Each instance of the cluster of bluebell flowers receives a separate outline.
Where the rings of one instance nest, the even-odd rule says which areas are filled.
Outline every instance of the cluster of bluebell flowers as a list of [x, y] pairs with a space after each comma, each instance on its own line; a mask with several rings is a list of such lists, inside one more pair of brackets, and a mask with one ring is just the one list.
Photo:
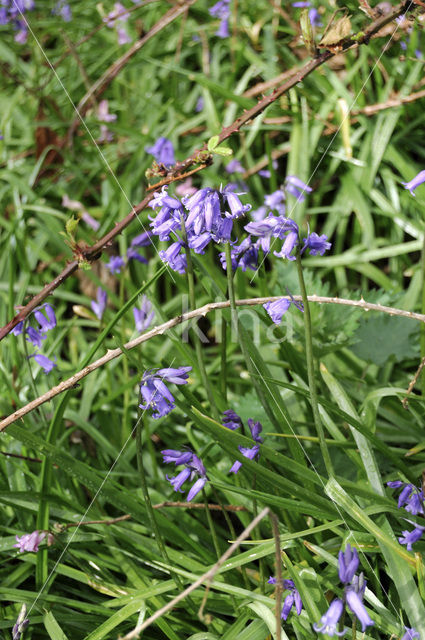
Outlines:
[[141, 395], [145, 403], [138, 406], [144, 410], [152, 410], [152, 418], [157, 419], [165, 416], [175, 408], [175, 399], [164, 382], [180, 385], [187, 384], [189, 371], [193, 370], [191, 366], [185, 367], [157, 369], [147, 370], [143, 375], [140, 387]]
[[[50, 304], [46, 303], [40, 307], [36, 308], [32, 314], [38, 324], [37, 328], [29, 324], [25, 325], [26, 321], [21, 321], [12, 329], [12, 333], [16, 336], [24, 333], [26, 337], [26, 341], [30, 342], [36, 349], [42, 348], [42, 343], [46, 338], [46, 333], [56, 327], [56, 318], [54, 310]], [[36, 353], [29, 356], [35, 360], [43, 369], [45, 373], [49, 373], [57, 364], [41, 353]]]
[[173, 463], [177, 466], [184, 465], [183, 469], [179, 472], [177, 476], [170, 477], [166, 474], [166, 478], [173, 487], [175, 491], [182, 492], [182, 486], [187, 480], [192, 481], [197, 478], [187, 494], [186, 501], [189, 502], [202, 490], [208, 480], [205, 468], [200, 458], [189, 450], [183, 451], [169, 449], [161, 451], [164, 464], [169, 463]]
[[[259, 421], [255, 421], [250, 417], [247, 422], [252, 438], [255, 443], [253, 447], [248, 448], [248, 447], [239, 446], [238, 448], [241, 454], [245, 457], [252, 460], [258, 459], [260, 452], [260, 445], [264, 440], [259, 436], [262, 431], [262, 426]], [[232, 410], [228, 410], [223, 413], [224, 416], [222, 422], [223, 426], [234, 431], [243, 425], [242, 419]], [[242, 466], [242, 462], [239, 461], [235, 461], [228, 473], [237, 473]]]
[[124, 6], [120, 2], [116, 2], [113, 9], [103, 20], [109, 28], [116, 28], [118, 45], [123, 45], [132, 41], [132, 40], [127, 30], [126, 24], [130, 15]]
[[[419, 515], [424, 516], [424, 492], [413, 484], [407, 483], [398, 480], [387, 482], [387, 486], [396, 489], [401, 489], [398, 500], [398, 508], [403, 508], [409, 513], [413, 515]], [[412, 531], [406, 530], [402, 532], [402, 536], [398, 538], [399, 543], [406, 546], [408, 551], [412, 551], [412, 545], [421, 538], [425, 531], [425, 526], [421, 526], [410, 520], [405, 520], [414, 526]]]
[[229, 37], [229, 29], [230, 7], [230, 0], [218, 0], [209, 10], [210, 15], [220, 19], [219, 27], [215, 34], [217, 36], [221, 38], [225, 38]]
[[363, 603], [363, 598], [366, 587], [366, 581], [362, 573], [355, 575], [359, 565], [359, 557], [356, 549], [347, 544], [344, 552], [340, 550], [338, 560], [338, 572], [339, 578], [344, 586], [344, 590], [343, 597], [334, 599], [331, 603], [328, 610], [321, 618], [320, 622], [313, 625], [314, 631], [332, 636], [336, 635], [341, 636], [346, 633], [346, 629], [337, 630], [338, 625], [346, 604], [351, 612], [356, 616], [362, 627], [362, 633], [369, 626], [374, 624], [369, 615]]
[[[282, 579], [282, 586], [284, 591], [289, 590], [289, 594], [285, 597], [282, 608], [281, 613], [281, 619], [286, 621], [294, 605], [297, 615], [300, 615], [303, 607], [302, 599], [292, 579]], [[275, 585], [277, 581], [275, 577], [270, 577], [267, 583]]]
[[27, 40], [28, 34], [27, 21], [23, 18], [25, 13], [34, 9], [35, 5], [34, 0], [2, 0], [0, 10], [0, 25], [6, 25], [11, 24], [16, 32], [15, 41], [23, 45]]

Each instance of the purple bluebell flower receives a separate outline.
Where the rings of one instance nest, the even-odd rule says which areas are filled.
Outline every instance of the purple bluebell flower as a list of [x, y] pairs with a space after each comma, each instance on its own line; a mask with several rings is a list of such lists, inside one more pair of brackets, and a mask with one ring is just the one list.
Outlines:
[[145, 246], [149, 246], [151, 243], [151, 238], [152, 234], [151, 231], [147, 230], [142, 233], [136, 236], [132, 239], [130, 244], [134, 247]]
[[251, 433], [251, 435], [254, 441], [258, 443], [263, 443], [263, 438], [260, 437], [260, 433], [262, 432], [262, 424], [258, 421], [254, 421], [254, 419], [250, 418], [249, 418], [247, 422]]
[[[258, 444], [257, 444], [250, 448], [238, 446], [240, 453], [245, 457], [251, 460], [253, 460], [258, 457], [260, 452], [260, 448]], [[238, 473], [238, 472], [242, 466], [242, 462], [237, 459], [232, 466], [229, 471], [229, 473]]]
[[187, 464], [192, 461], [193, 453], [190, 451], [182, 451], [170, 449], [160, 451], [163, 456], [163, 464], [169, 463], [173, 463], [177, 466], [183, 464]]
[[414, 516], [419, 514], [424, 515], [424, 491], [412, 484], [399, 481], [391, 481], [387, 482], [387, 486], [398, 489], [401, 488], [402, 490], [399, 495], [398, 502], [398, 508], [403, 508]]
[[219, 27], [215, 33], [216, 36], [221, 38], [223, 39], [229, 37], [230, 34], [229, 29], [229, 22], [228, 18], [222, 18], [220, 22]]
[[228, 409], [223, 412], [223, 417], [222, 424], [233, 431], [239, 428], [242, 424], [242, 420], [238, 414], [232, 410]]
[[94, 230], [97, 231], [100, 227], [100, 223], [91, 216], [87, 211], [83, 210], [81, 213], [81, 217], [84, 222]]
[[419, 633], [413, 628], [411, 628], [405, 627], [405, 633], [401, 639], [402, 640], [413, 640], [420, 637]]
[[322, 23], [319, 11], [315, 8], [311, 8], [309, 11], [309, 16], [310, 22], [313, 27], [321, 27]]
[[[249, 268], [255, 271], [258, 264], [258, 246], [252, 243], [251, 237], [247, 236], [240, 245], [233, 245], [231, 249], [231, 253], [232, 269], [235, 270], [239, 267], [244, 271]], [[223, 269], [227, 269], [226, 255], [223, 251], [219, 256]]]
[[165, 476], [173, 487], [175, 491], [183, 492], [182, 485], [188, 480], [193, 480], [197, 478], [188, 493], [186, 501], [190, 502], [201, 490], [205, 485], [208, 479], [205, 468], [200, 458], [191, 452], [184, 452], [173, 450], [163, 450], [164, 459], [164, 463], [169, 462], [173, 462], [177, 465], [183, 464], [186, 466], [174, 477]]
[[174, 150], [172, 142], [168, 139], [164, 137], [160, 137], [153, 145], [149, 147], [145, 147], [145, 151], [150, 154], [153, 155], [157, 163], [163, 165], [167, 167], [175, 164]]
[[338, 557], [338, 571], [340, 580], [345, 584], [351, 583], [359, 565], [359, 559], [357, 550], [355, 548], [351, 548], [349, 542], [346, 546], [345, 553], [341, 550]]
[[264, 200], [264, 204], [271, 209], [275, 209], [280, 215], [285, 215], [285, 195], [283, 191], [279, 189], [279, 190], [265, 196]]
[[424, 535], [425, 527], [420, 526], [416, 525], [412, 531], [407, 530], [403, 531], [401, 537], [398, 538], [398, 542], [403, 545], [406, 545], [407, 551], [412, 551], [412, 545], [422, 538], [421, 537]]
[[350, 609], [355, 615], [360, 622], [362, 627], [362, 632], [365, 632], [366, 627], [374, 625], [374, 623], [369, 616], [363, 603], [362, 598], [360, 593], [357, 593], [355, 589], [348, 588], [345, 593], [346, 601]]
[[268, 253], [270, 250], [271, 237], [273, 236], [278, 237], [287, 221], [287, 219], [282, 216], [277, 217], [270, 213], [267, 217], [247, 224], [244, 228], [247, 232], [259, 238], [259, 243], [264, 253]]
[[197, 188], [192, 184], [192, 178], [188, 177], [184, 182], [177, 185], [175, 190], [176, 194], [180, 197], [189, 197], [193, 195], [193, 194], [197, 192]]
[[144, 264], [148, 264], [148, 260], [143, 256], [139, 253], [135, 247], [129, 247], [126, 256], [128, 261], [133, 260], [135, 260], [139, 262]]
[[312, 3], [307, 0], [308, 1], [300, 1], [292, 2], [292, 6], [296, 8], [306, 8], [310, 7], [311, 4]]
[[285, 223], [276, 228], [273, 235], [285, 240], [279, 252], [274, 251], [274, 255], [278, 257], [284, 257], [291, 261], [296, 259], [295, 255], [291, 255], [293, 250], [298, 244], [298, 227], [296, 223], [290, 219], [286, 219]]
[[108, 128], [106, 125], [102, 124], [100, 127], [100, 134], [96, 141], [99, 143], [107, 143], [112, 142], [113, 138], [114, 138], [113, 134]]
[[198, 190], [193, 196], [183, 198], [184, 207], [189, 211], [185, 224], [187, 230], [191, 230], [198, 235], [204, 231], [212, 231], [214, 224], [221, 218], [220, 200], [218, 192], [210, 187]]
[[57, 366], [57, 364], [51, 360], [46, 356], [42, 354], [34, 354], [29, 356], [30, 359], [32, 356], [37, 363], [43, 370], [46, 374], [50, 372], [53, 368]]
[[122, 271], [120, 270], [125, 266], [125, 262], [124, 259], [120, 256], [118, 255], [114, 256], [114, 255], [110, 257], [110, 262], [105, 265], [109, 270], [112, 274], [118, 274]]
[[127, 30], [124, 24], [120, 26], [117, 25], [117, 41], [119, 45], [122, 45], [127, 44], [132, 42], [132, 39]]
[[101, 287], [97, 287], [96, 301], [91, 301], [90, 306], [93, 311], [99, 320], [101, 320], [104, 312], [106, 308], [107, 298], [107, 293]]
[[21, 321], [17, 323], [17, 324], [11, 331], [12, 334], [16, 336], [20, 335], [23, 331], [24, 321]]
[[181, 274], [185, 273], [187, 267], [186, 256], [181, 254], [181, 251], [183, 247], [182, 241], [178, 240], [169, 246], [168, 249], [159, 251], [159, 256], [162, 261], [166, 264], [168, 264], [171, 269]]
[[327, 236], [324, 234], [319, 236], [317, 233], [313, 232], [303, 239], [304, 245], [301, 251], [302, 254], [307, 248], [309, 250], [309, 254], [313, 256], [315, 255], [319, 255], [323, 256], [325, 252], [331, 248], [331, 243], [327, 241]]
[[283, 316], [289, 308], [291, 304], [294, 304], [299, 310], [303, 312], [304, 308], [302, 303], [295, 301], [291, 296], [288, 298], [282, 298], [276, 301], [264, 303], [263, 306], [270, 317], [275, 324], [280, 324]]
[[145, 331], [150, 325], [154, 319], [155, 313], [152, 309], [152, 304], [144, 294], [141, 303], [140, 308], [134, 307], [133, 312], [135, 323], [136, 330], [140, 332]]
[[42, 340], [43, 340], [47, 337], [45, 336], [44, 336], [36, 329], [31, 326], [29, 326], [26, 330], [26, 340], [32, 344], [35, 348], [41, 348], [42, 344]]
[[212, 236], [210, 232], [206, 231], [198, 235], [192, 233], [188, 238], [188, 246], [195, 251], [195, 253], [203, 255], [207, 246], [212, 240]]
[[143, 375], [140, 389], [142, 397], [145, 403], [139, 405], [143, 410], [151, 409], [153, 412], [152, 417], [155, 419], [166, 416], [175, 406], [174, 398], [166, 385], [164, 381], [179, 385], [187, 383], [188, 374], [192, 367], [181, 367], [179, 368], [169, 368], [156, 370], [148, 370]]
[[12, 640], [20, 640], [23, 632], [29, 624], [29, 620], [26, 616], [27, 608], [25, 604], [23, 604], [15, 624], [12, 629]]
[[235, 173], [243, 173], [245, 170], [242, 166], [239, 160], [235, 159], [233, 159], [225, 166], [225, 170], [230, 174]]
[[425, 170], [423, 170], [417, 174], [411, 181], [407, 182], [403, 182], [401, 183], [404, 187], [410, 191], [411, 195], [415, 196], [414, 190], [420, 185], [425, 182]]
[[34, 315], [40, 326], [39, 329], [42, 334], [56, 327], [56, 318], [55, 313], [53, 307], [49, 304], [45, 304], [44, 307], [47, 317], [43, 314], [40, 307], [34, 311]]
[[17, 20], [15, 23], [15, 27], [17, 30], [17, 32], [14, 38], [15, 41], [19, 44], [24, 44], [27, 42], [28, 34], [28, 30], [26, 22], [22, 20]]
[[70, 6], [66, 0], [59, 0], [55, 6], [52, 10], [52, 14], [61, 16], [64, 21], [68, 22], [72, 20], [72, 14]]
[[169, 240], [171, 232], [181, 228], [181, 221], [183, 214], [183, 207], [180, 201], [175, 197], [168, 195], [166, 186], [164, 186], [160, 192], [156, 192], [153, 199], [148, 206], [154, 209], [161, 208], [154, 218], [150, 216], [152, 230], [151, 233], [158, 235], [161, 240]]
[[195, 110], [197, 113], [201, 112], [204, 108], [204, 100], [202, 96], [200, 96], [197, 101], [195, 106]]
[[[293, 580], [289, 579], [282, 579], [282, 584], [283, 590], [288, 590], [291, 592], [285, 597], [281, 613], [281, 618], [286, 621], [295, 603], [296, 614], [300, 616], [303, 606], [302, 600], [300, 595], [294, 584]], [[270, 577], [267, 583], [275, 585], [277, 581], [275, 577]]]
[[228, 21], [230, 17], [230, 0], [219, 0], [214, 6], [209, 9], [210, 15], [214, 17], [220, 18], [220, 24], [218, 29], [216, 33], [215, 33], [218, 37], [225, 38], [229, 36], [229, 28]]
[[268, 211], [267, 207], [265, 205], [258, 207], [258, 209], [250, 211], [250, 216], [254, 222], [258, 222], [262, 220], [268, 215]]
[[316, 632], [322, 633], [331, 636], [335, 635], [340, 636], [344, 635], [347, 629], [337, 632], [337, 626], [343, 611], [344, 607], [342, 600], [338, 599], [334, 599], [331, 603], [328, 610], [321, 618], [319, 623], [314, 623], [313, 627]]
[[30, 552], [37, 552], [39, 545], [47, 535], [46, 532], [40, 532], [36, 530], [29, 534], [24, 534], [22, 537], [16, 536], [16, 544], [12, 545], [18, 549], [20, 553], [27, 551]]
[[305, 193], [309, 193], [312, 192], [312, 188], [310, 187], [295, 175], [287, 175], [285, 182], [285, 187], [286, 191], [295, 197], [300, 202], [305, 199]]
[[220, 189], [220, 193], [224, 198], [231, 212], [225, 214], [233, 218], [237, 218], [242, 216], [249, 211], [253, 206], [250, 204], [243, 205], [238, 197], [243, 193], [235, 193], [233, 185], [228, 184], [224, 189]]

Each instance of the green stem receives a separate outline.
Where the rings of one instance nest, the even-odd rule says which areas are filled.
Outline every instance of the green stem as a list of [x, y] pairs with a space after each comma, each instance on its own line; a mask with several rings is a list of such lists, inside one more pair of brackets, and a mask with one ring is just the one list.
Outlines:
[[220, 345], [221, 357], [221, 377], [220, 382], [221, 390], [225, 403], [227, 403], [227, 325], [226, 321], [222, 315], [221, 320], [221, 341]]
[[310, 310], [303, 273], [299, 248], [297, 251], [296, 260], [299, 284], [304, 306], [304, 314], [303, 312], [305, 335], [307, 372], [310, 395], [310, 399], [316, 431], [319, 439], [320, 447], [328, 475], [331, 478], [334, 474], [333, 467], [325, 439], [323, 427], [320, 416], [319, 409], [315, 376], [312, 337], [312, 331]]
[[[143, 462], [142, 443], [142, 435], [143, 417], [139, 415], [136, 425], [136, 439], [137, 463], [141, 484], [142, 491], [152, 531], [153, 531], [159, 550], [165, 563], [171, 567], [171, 563], [169, 559], [163, 539], [158, 526], [150, 498], [147, 485], [145, 471]], [[170, 568], [170, 572], [173, 579], [176, 584], [177, 588], [181, 590], [183, 586], [179, 576]]]
[[[202, 346], [200, 338], [195, 330], [194, 340], [196, 355], [203, 385], [206, 391], [211, 408], [212, 413], [215, 420], [220, 421], [220, 415], [216, 405], [211, 385], [207, 374], [203, 356]], [[187, 273], [189, 300], [190, 305], [192, 309], [196, 309], [196, 303], [194, 279], [194, 272], [192, 259], [190, 250], [187, 244], [187, 237], [183, 218], [181, 225], [182, 229], [182, 238], [184, 242], [187, 262]]]
[[203, 499], [205, 506], [205, 511], [208, 524], [213, 542], [216, 554], [218, 560], [221, 556], [221, 552], [220, 549], [217, 535], [212, 518], [210, 510], [208, 507], [208, 500], [204, 489], [203, 491]]

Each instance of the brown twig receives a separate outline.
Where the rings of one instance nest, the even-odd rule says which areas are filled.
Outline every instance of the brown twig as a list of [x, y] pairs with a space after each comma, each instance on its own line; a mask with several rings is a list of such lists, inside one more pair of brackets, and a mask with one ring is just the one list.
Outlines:
[[247, 511], [246, 507], [239, 505], [222, 505], [210, 503], [206, 504], [205, 503], [183, 502], [174, 502], [166, 501], [153, 505], [153, 509], [159, 509], [165, 507], [173, 507], [189, 509], [203, 509], [207, 508], [213, 511], [228, 511], [232, 512]]
[[280, 543], [280, 539], [277, 516], [273, 513], [269, 513], [269, 517], [272, 525], [273, 535], [275, 542], [275, 576], [276, 580], [275, 597], [275, 608], [276, 630], [276, 640], [281, 640], [281, 608], [282, 586], [282, 564]]
[[410, 383], [406, 392], [406, 394], [402, 401], [403, 408], [407, 410], [408, 402], [408, 397], [411, 393], [413, 389], [416, 384], [419, 377], [425, 365], [425, 357], [423, 358], [422, 358], [421, 362], [415, 374]]
[[[33, 410], [65, 391], [74, 387], [84, 378], [95, 370], [123, 354], [123, 350], [117, 348], [108, 350], [106, 354], [100, 358], [40, 396], [14, 412], [0, 422], [0, 433], [8, 426]], [[228, 300], [217, 302], [209, 303], [197, 309], [182, 314], [146, 332], [140, 336], [124, 345], [124, 350], [128, 351], [153, 338], [163, 334], [168, 330], [188, 320], [205, 316], [212, 311], [227, 308], [231, 305]], [[351, 300], [332, 297], [326, 297], [313, 295], [308, 297], [309, 302], [315, 303], [336, 304], [360, 308], [366, 311], [376, 311], [386, 313], [393, 316], [400, 316], [425, 322], [425, 315], [372, 303], [368, 303], [363, 300]], [[280, 300], [283, 296], [268, 297], [236, 300], [236, 306], [258, 306], [270, 301]], [[293, 296], [294, 300], [301, 301], [301, 296]]]
[[[273, 91], [271, 95], [265, 97], [231, 124], [223, 129], [219, 135], [220, 143], [239, 131], [241, 127], [251, 119], [258, 115], [282, 95], [329, 59], [336, 55], [330, 51], [326, 51], [302, 67], [285, 83]], [[45, 286], [16, 316], [0, 329], [0, 341], [19, 323], [23, 320], [78, 268], [78, 261], [74, 260], [50, 283]], [[358, 40], [347, 39], [342, 46], [343, 51], [353, 47], [357, 47], [368, 42], [372, 36], [378, 33], [382, 27], [389, 23], [397, 17], [412, 8], [412, 0], [405, 0], [389, 14], [381, 17], [374, 21]], [[125, 227], [129, 225], [136, 215], [146, 207], [152, 196], [147, 196], [142, 202], [137, 205], [127, 217], [93, 246], [81, 252], [84, 260], [91, 261], [97, 258], [108, 243], [120, 233]], [[191, 166], [199, 163], [201, 154], [207, 152], [207, 143], [202, 148], [197, 150], [185, 160], [176, 164], [160, 184], [167, 184], [175, 180], [177, 176], [184, 175]], [[101, 87], [105, 73], [92, 88], [95, 94], [98, 96], [96, 87]], [[123, 57], [114, 64], [121, 65]], [[86, 95], [82, 100], [88, 100], [90, 96]], [[181, 12], [185, 10], [185, 5], [181, 7]], [[170, 11], [166, 15], [170, 16]]]
[[69, 143], [71, 142], [75, 131], [89, 107], [92, 101], [100, 96], [127, 63], [148, 41], [187, 10], [196, 0], [185, 0], [185, 2], [177, 5], [168, 10], [147, 33], [130, 47], [126, 53], [113, 63], [91, 87], [80, 101], [76, 108], [78, 115], [74, 120], [69, 129], [67, 138]]
[[74, 523], [69, 523], [64, 525], [60, 525], [61, 530], [65, 530], [74, 527], [79, 527], [87, 525], [92, 525], [99, 524], [108, 525], [108, 526], [119, 522], [124, 521], [131, 519], [131, 514], [127, 514], [113, 519], [107, 520], [97, 520], [85, 521]]
[[240, 545], [263, 518], [268, 515], [269, 509], [265, 508], [247, 527], [235, 541], [212, 567], [182, 592], [142, 623], [138, 625], [130, 632], [123, 637], [122, 640], [132, 640], [139, 637], [140, 633], [149, 626], [156, 620], [172, 609], [182, 600], [205, 582], [211, 582], [215, 575], [227, 560]]

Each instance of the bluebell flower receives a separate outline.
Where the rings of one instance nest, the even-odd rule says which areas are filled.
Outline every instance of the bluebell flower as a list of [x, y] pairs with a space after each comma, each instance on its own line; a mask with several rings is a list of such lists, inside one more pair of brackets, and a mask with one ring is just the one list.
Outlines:
[[195, 251], [195, 253], [203, 255], [207, 246], [212, 240], [212, 236], [210, 232], [206, 231], [198, 235], [192, 233], [188, 238], [188, 246]]
[[44, 307], [47, 317], [42, 313], [40, 308], [34, 311], [34, 316], [39, 324], [41, 333], [44, 333], [56, 327], [57, 321], [56, 323], [56, 318], [55, 313], [53, 307], [49, 304], [45, 304]]
[[190, 502], [201, 490], [205, 485], [208, 479], [205, 468], [200, 458], [191, 452], [182, 452], [174, 450], [163, 450], [164, 459], [164, 463], [169, 462], [173, 462], [177, 465], [184, 464], [184, 468], [174, 477], [165, 476], [173, 487], [175, 491], [183, 492], [182, 487], [185, 482], [190, 479], [191, 481], [197, 478], [188, 493], [186, 501]]
[[423, 490], [410, 483], [405, 483], [401, 481], [391, 481], [386, 484], [392, 488], [403, 488], [399, 495], [398, 502], [398, 508], [405, 508], [405, 510], [415, 515], [419, 514], [424, 515], [424, 494]]
[[24, 321], [21, 321], [17, 323], [17, 324], [11, 331], [12, 334], [16, 336], [22, 334], [24, 325]]
[[[300, 595], [294, 584], [293, 580], [289, 579], [282, 579], [282, 584], [283, 590], [288, 590], [291, 592], [285, 597], [281, 613], [281, 618], [286, 621], [295, 603], [296, 614], [300, 616], [303, 606], [302, 600]], [[277, 581], [275, 577], [270, 577], [267, 583], [275, 585]]]
[[181, 251], [183, 247], [182, 241], [178, 240], [169, 246], [168, 249], [159, 251], [159, 257], [164, 263], [169, 265], [171, 269], [181, 274], [185, 273], [187, 267], [186, 256], [181, 254]]
[[407, 182], [403, 182], [401, 183], [404, 187], [410, 191], [411, 195], [415, 196], [414, 190], [420, 185], [425, 182], [425, 170], [423, 170], [417, 174], [411, 181]]
[[118, 274], [122, 271], [120, 270], [125, 266], [125, 262], [124, 260], [121, 256], [117, 255], [115, 256], [111, 256], [110, 259], [109, 264], [108, 262], [105, 266], [110, 270], [111, 274]]
[[243, 173], [245, 170], [242, 166], [239, 160], [235, 159], [233, 159], [225, 166], [225, 170], [229, 173]]
[[221, 218], [220, 199], [217, 191], [208, 187], [199, 190], [193, 195], [183, 199], [184, 206], [189, 212], [185, 224], [187, 230], [193, 230], [194, 233], [199, 234], [205, 231], [211, 232], [215, 223]]
[[346, 546], [345, 553], [341, 550], [338, 557], [338, 572], [340, 580], [345, 584], [351, 583], [359, 565], [359, 559], [357, 550], [355, 548], [351, 548], [349, 542]]
[[97, 110], [97, 119], [102, 122], [114, 122], [117, 118], [117, 114], [109, 114], [109, 101], [105, 99], [100, 101]]
[[151, 238], [152, 234], [151, 231], [147, 230], [133, 238], [130, 243], [132, 247], [147, 246], [151, 245]]
[[182, 451], [170, 449], [160, 451], [163, 456], [163, 463], [173, 463], [177, 466], [183, 464], [187, 464], [191, 462], [194, 454], [190, 451]]
[[200, 96], [197, 101], [195, 106], [195, 110], [197, 113], [201, 112], [204, 108], [204, 100], [202, 96]]
[[312, 188], [310, 187], [295, 175], [287, 175], [285, 182], [285, 187], [286, 191], [295, 197], [298, 201], [302, 201], [306, 198], [304, 194], [312, 192]]
[[285, 223], [276, 228], [274, 235], [285, 240], [279, 252], [274, 251], [274, 255], [278, 257], [284, 257], [291, 261], [295, 260], [297, 257], [291, 254], [298, 244], [298, 235], [299, 233], [297, 224], [293, 221], [287, 218]]
[[68, 22], [72, 20], [72, 14], [70, 6], [66, 0], [60, 0], [56, 4], [52, 11], [52, 15], [60, 15], [65, 22]]
[[154, 209], [161, 208], [155, 217], [149, 216], [151, 221], [152, 233], [159, 236], [161, 240], [167, 241], [170, 237], [170, 234], [174, 231], [181, 228], [181, 219], [183, 215], [183, 208], [181, 202], [176, 198], [168, 194], [166, 190], [167, 186], [164, 186], [161, 191], [154, 194], [154, 197], [149, 206]]
[[168, 139], [164, 137], [160, 137], [153, 145], [149, 147], [145, 147], [145, 151], [150, 154], [153, 155], [157, 163], [164, 165], [166, 168], [175, 164], [174, 148], [172, 142]]
[[[260, 422], [255, 422], [251, 417], [248, 421], [248, 425], [251, 432], [251, 436], [256, 444], [250, 448], [239, 446], [238, 448], [242, 455], [247, 458], [253, 460], [259, 457], [260, 451], [260, 445], [263, 441], [259, 434], [260, 434], [262, 430], [262, 426]], [[238, 473], [238, 472], [242, 466], [242, 462], [238, 461], [235, 461], [228, 473]]]
[[366, 627], [374, 625], [374, 623], [369, 616], [364, 605], [362, 601], [361, 593], [359, 593], [353, 588], [348, 588], [345, 593], [346, 601], [350, 609], [355, 615], [360, 622], [362, 627], [362, 632], [365, 632]]
[[296, 8], [305, 8], [310, 7], [311, 3], [307, 0], [308, 1], [300, 1], [292, 2], [292, 6]]
[[342, 600], [336, 599], [331, 602], [328, 610], [321, 618], [319, 623], [314, 623], [313, 627], [316, 632], [326, 634], [332, 637], [333, 635], [341, 636], [345, 634], [346, 628], [338, 632], [337, 630], [337, 626], [343, 611], [344, 607]]
[[33, 357], [35, 361], [36, 361], [46, 374], [50, 372], [53, 368], [57, 366], [56, 363], [51, 360], [46, 356], [42, 354], [34, 354], [29, 356], [29, 358]]
[[263, 304], [263, 306], [270, 317], [275, 324], [280, 324], [283, 316], [289, 308], [292, 303], [302, 312], [304, 311], [303, 303], [295, 301], [291, 295], [287, 298], [282, 298], [276, 301], [271, 301]]
[[26, 330], [26, 339], [27, 341], [32, 343], [33, 346], [37, 348], [41, 348], [42, 344], [42, 340], [43, 340], [47, 337], [45, 336], [44, 336], [36, 329], [31, 326], [29, 326]]
[[260, 433], [262, 432], [262, 424], [258, 421], [254, 421], [254, 419], [250, 418], [249, 418], [247, 422], [251, 433], [251, 435], [254, 441], [258, 443], [263, 443], [263, 438], [260, 437]]
[[[241, 243], [240, 245], [233, 245], [231, 249], [231, 254], [232, 270], [236, 270], [239, 266], [245, 272], [247, 268], [255, 271], [258, 264], [258, 246], [252, 242], [251, 237], [247, 236]], [[223, 269], [227, 269], [226, 252], [220, 252], [219, 256]]]
[[398, 542], [403, 545], [406, 545], [407, 551], [412, 551], [412, 545], [422, 538], [421, 537], [424, 535], [425, 527], [420, 526], [416, 525], [412, 531], [407, 530], [403, 531], [401, 537], [398, 538]]
[[23, 604], [15, 624], [12, 629], [12, 640], [20, 640], [22, 635], [29, 623], [29, 619], [26, 617], [27, 609], [26, 604]]
[[309, 16], [310, 22], [313, 27], [321, 27], [322, 23], [319, 11], [315, 8], [311, 8], [309, 11]]
[[214, 6], [209, 9], [209, 12], [211, 16], [220, 18], [220, 24], [218, 29], [216, 33], [215, 33], [218, 37], [225, 38], [229, 36], [229, 30], [228, 21], [230, 17], [230, 0], [219, 0]]
[[286, 210], [285, 205], [285, 195], [282, 190], [278, 189], [278, 190], [272, 193], [265, 196], [264, 200], [264, 204], [271, 209], [275, 209], [280, 215], [284, 215]]
[[99, 286], [96, 293], [96, 301], [91, 301], [90, 305], [97, 318], [101, 320], [104, 312], [106, 308], [107, 300], [107, 293]]
[[223, 411], [223, 415], [222, 424], [233, 431], [237, 429], [242, 425], [242, 421], [239, 415], [231, 409]]
[[136, 248], [132, 247], [129, 247], [126, 256], [128, 261], [133, 260], [135, 260], [139, 262], [144, 264], [148, 264], [148, 260], [138, 252]]
[[244, 215], [252, 208], [252, 205], [250, 204], [243, 205], [239, 198], [242, 193], [236, 193], [234, 190], [234, 186], [229, 184], [224, 189], [220, 189], [220, 192], [228, 206], [231, 212], [226, 214], [233, 218], [238, 218]]
[[126, 23], [130, 15], [126, 8], [119, 2], [114, 3], [114, 9], [103, 19], [109, 28], [116, 28], [118, 44], [121, 45], [131, 42], [131, 38], [127, 32], [125, 23]]
[[416, 638], [420, 638], [420, 636], [418, 632], [413, 628], [409, 628], [405, 627], [405, 633], [401, 639], [402, 640], [413, 640]]
[[140, 332], [145, 331], [150, 325], [154, 319], [155, 313], [152, 309], [152, 304], [144, 294], [141, 302], [140, 308], [134, 307], [133, 312], [135, 323], [136, 330]]
[[302, 254], [307, 248], [309, 250], [309, 254], [313, 256], [315, 255], [319, 255], [323, 256], [325, 252], [331, 248], [331, 243], [327, 241], [327, 236], [324, 234], [319, 236], [316, 232], [312, 232], [303, 240], [304, 246], [301, 251]]
[[164, 381], [178, 385], [187, 384], [188, 373], [193, 367], [182, 367], [178, 368], [168, 368], [156, 370], [148, 370], [143, 375], [140, 388], [141, 394], [145, 404], [140, 404], [139, 407], [145, 410], [150, 409], [153, 411], [152, 417], [155, 419], [166, 416], [175, 406], [174, 398], [166, 385]]
[[287, 219], [283, 217], [277, 217], [270, 213], [267, 217], [247, 224], [244, 228], [248, 233], [258, 237], [259, 239], [259, 243], [264, 253], [268, 253], [270, 250], [271, 237], [272, 238], [277, 227], [280, 227]]

